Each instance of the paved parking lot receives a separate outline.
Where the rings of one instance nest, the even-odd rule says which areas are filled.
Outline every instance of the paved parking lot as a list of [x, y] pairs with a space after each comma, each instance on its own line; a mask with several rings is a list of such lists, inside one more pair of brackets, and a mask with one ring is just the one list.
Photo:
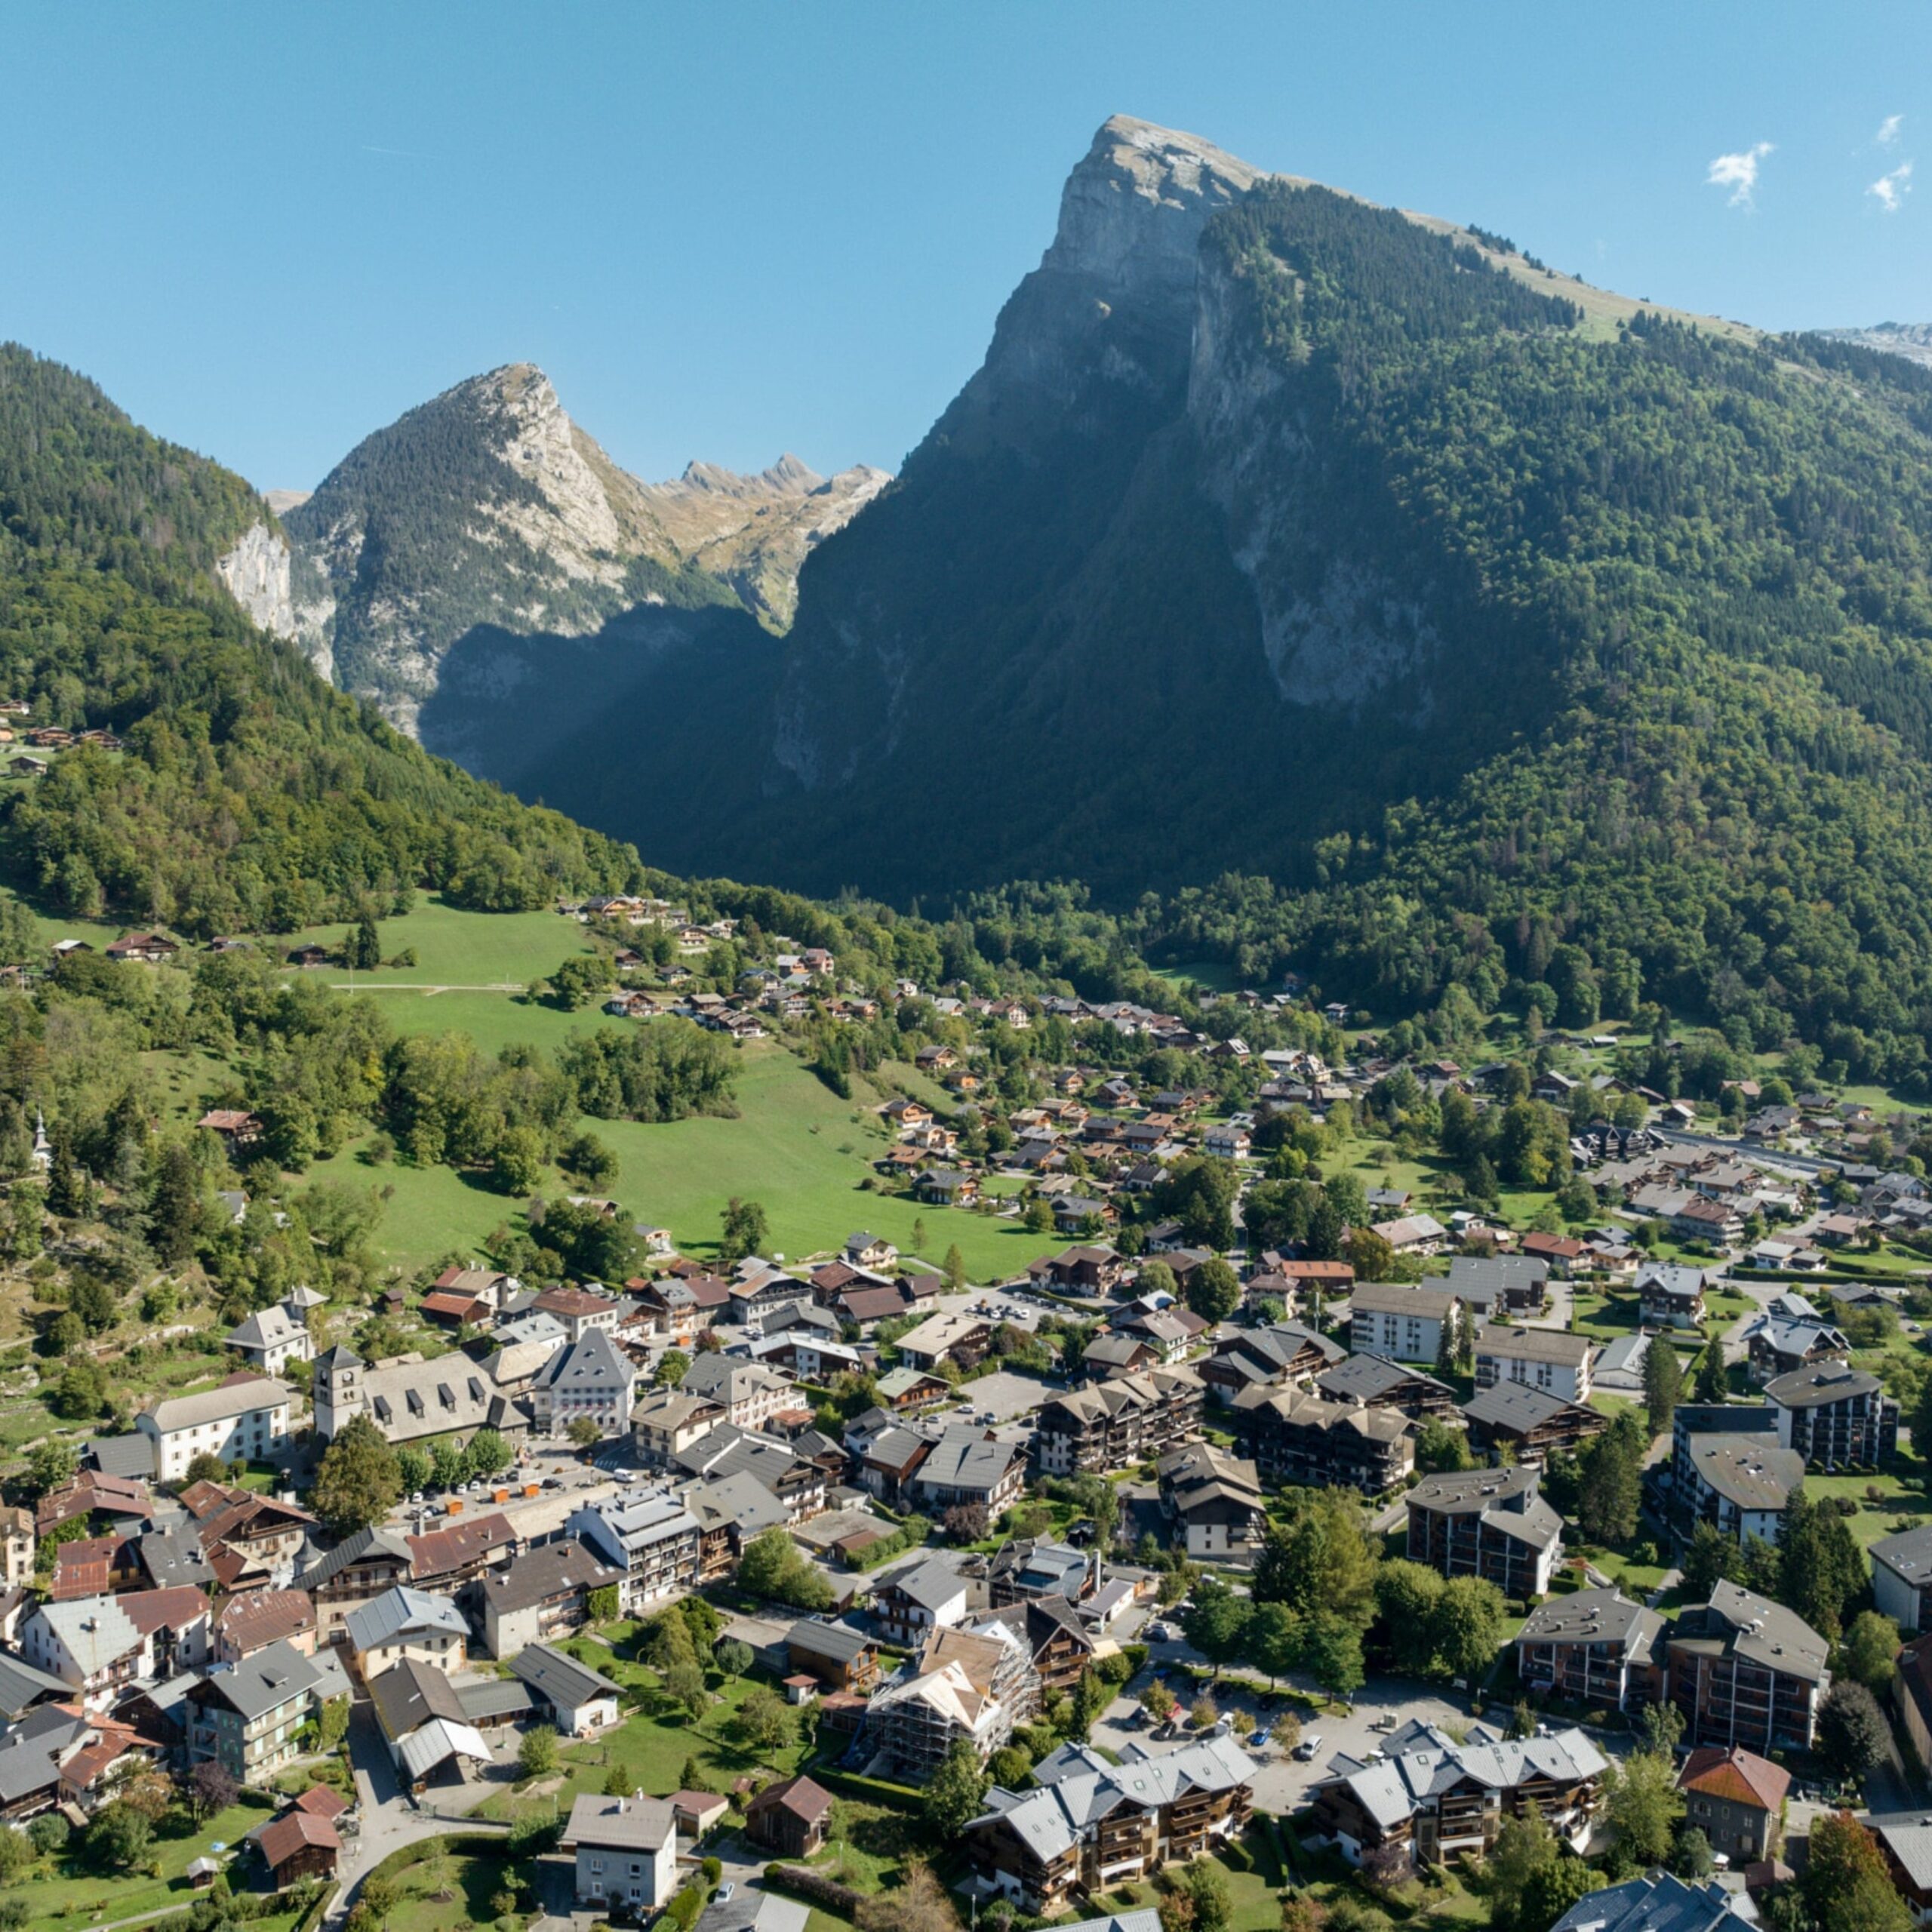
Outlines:
[[[1043, 1386], [1038, 1379], [999, 1371], [963, 1385], [959, 1401], [970, 1400], [974, 1418], [989, 1413], [998, 1423], [1004, 1424], [1038, 1408], [1043, 1399]], [[958, 1416], [958, 1401], [944, 1411], [949, 1417]]]
[[[1312, 1761], [1296, 1761], [1265, 1742], [1265, 1730], [1281, 1707], [1265, 1709], [1253, 1696], [1227, 1683], [1209, 1692], [1223, 1715], [1245, 1709], [1257, 1722], [1257, 1737], [1246, 1748], [1259, 1767], [1254, 1785], [1256, 1807], [1285, 1816], [1298, 1809], [1338, 1752], [1363, 1758], [1383, 1745], [1385, 1734], [1375, 1729], [1376, 1721], [1392, 1712], [1401, 1721], [1419, 1721], [1460, 1730], [1474, 1721], [1468, 1706], [1422, 1690], [1412, 1680], [1371, 1678], [1346, 1715], [1325, 1713], [1303, 1719], [1303, 1737], [1320, 1740]], [[1155, 1739], [1155, 1727], [1142, 1718], [1137, 1699], [1149, 1678], [1143, 1674], [1094, 1726], [1093, 1740], [1117, 1751], [1130, 1742], [1139, 1742], [1158, 1751], [1172, 1749], [1180, 1737]], [[1164, 1675], [1183, 1703], [1198, 1694], [1184, 1672], [1162, 1669], [1163, 1665], [1199, 1659], [1185, 1642], [1149, 1641], [1152, 1675]], [[1284, 1684], [1312, 1692], [1312, 1684], [1290, 1678]]]

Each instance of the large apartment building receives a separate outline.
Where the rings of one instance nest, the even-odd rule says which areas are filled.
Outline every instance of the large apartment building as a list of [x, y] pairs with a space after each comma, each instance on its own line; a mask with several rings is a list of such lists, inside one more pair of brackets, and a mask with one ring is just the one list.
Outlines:
[[1628, 1600], [1614, 1589], [1597, 1588], [1554, 1595], [1534, 1608], [1515, 1639], [1518, 1674], [1523, 1687], [1532, 1692], [1597, 1708], [1623, 1709], [1657, 1701], [1661, 1694], [1664, 1620], [1658, 1612]]
[[180, 1481], [195, 1456], [211, 1453], [225, 1463], [272, 1461], [285, 1453], [288, 1444], [291, 1392], [285, 1384], [272, 1378], [248, 1377], [199, 1394], [167, 1399], [137, 1414], [135, 1429], [152, 1444], [154, 1477], [164, 1482]]
[[1476, 1386], [1481, 1389], [1503, 1383], [1521, 1383], [1574, 1403], [1586, 1402], [1591, 1392], [1592, 1367], [1598, 1349], [1588, 1337], [1546, 1328], [1489, 1324], [1478, 1334], [1474, 1347]]
[[1426, 1478], [1407, 1494], [1407, 1557], [1449, 1577], [1475, 1574], [1491, 1581], [1509, 1597], [1521, 1598], [1546, 1593], [1561, 1548], [1561, 1518], [1539, 1494], [1540, 1472], [1531, 1467], [1441, 1473]]
[[1361, 1284], [1355, 1287], [1350, 1301], [1350, 1347], [1352, 1352], [1375, 1354], [1398, 1361], [1435, 1363], [1441, 1358], [1445, 1324], [1452, 1330], [1469, 1318], [1457, 1296], [1446, 1288], [1395, 1284]]
[[1036, 1420], [1035, 1452], [1044, 1474], [1106, 1473], [1161, 1456], [1199, 1432], [1202, 1400], [1201, 1382], [1189, 1369], [1178, 1367], [1122, 1375], [1055, 1398], [1041, 1408]]
[[1184, 1863], [1239, 1835], [1250, 1816], [1256, 1767], [1229, 1736], [1204, 1739], [1157, 1756], [1138, 1743], [1128, 1744], [1117, 1764], [1084, 1746], [1065, 1745], [1033, 1767], [1035, 1788], [1020, 1794], [995, 1786], [987, 1795], [985, 1811], [966, 1829], [965, 1849], [979, 1877], [1029, 1914], [1055, 1918], [1087, 1895], [1140, 1881], [1166, 1865]]
[[1580, 1848], [1585, 1841], [1607, 1761], [1583, 1730], [1574, 1728], [1521, 1740], [1506, 1740], [1481, 1730], [1464, 1743], [1416, 1721], [1391, 1735], [1371, 1759], [1337, 1755], [1312, 1796], [1317, 1839], [1334, 1844], [1352, 1866], [1389, 1847], [1405, 1853], [1415, 1866], [1447, 1863], [1459, 1856], [1484, 1857], [1493, 1847], [1505, 1820], [1535, 1808], [1560, 1838]]
[[632, 1493], [607, 1504], [579, 1508], [565, 1527], [591, 1546], [602, 1560], [626, 1574], [622, 1594], [626, 1609], [637, 1610], [675, 1592], [691, 1588], [699, 1580], [700, 1527], [679, 1498], [666, 1490]]
[[1761, 1753], [1810, 1749], [1818, 1712], [1829, 1683], [1827, 1643], [1791, 1611], [1727, 1582], [1719, 1583], [1707, 1604], [1685, 1610], [1678, 1616], [1665, 1638], [1671, 1698], [1686, 1718], [1685, 1743], [1693, 1746], [1739, 1746]]
[[1844, 1361], [1824, 1359], [1775, 1378], [1764, 1386], [1764, 1398], [1775, 1412], [1779, 1442], [1801, 1456], [1808, 1466], [1826, 1469], [1872, 1469], [1891, 1459], [1896, 1451], [1900, 1410], [1875, 1377]]
[[1232, 1423], [1238, 1442], [1266, 1481], [1327, 1487], [1351, 1487], [1368, 1494], [1380, 1494], [1404, 1481], [1414, 1467], [1414, 1424], [1400, 1409], [1324, 1398], [1321, 1395], [1298, 1389], [1255, 1389], [1237, 1395], [1232, 1405]]

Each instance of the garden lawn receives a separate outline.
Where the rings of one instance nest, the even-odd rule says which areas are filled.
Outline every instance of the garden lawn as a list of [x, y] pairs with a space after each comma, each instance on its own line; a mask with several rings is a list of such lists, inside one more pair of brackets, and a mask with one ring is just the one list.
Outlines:
[[150, 1850], [162, 1868], [158, 1880], [141, 1875], [109, 1877], [90, 1871], [78, 1852], [42, 1863], [18, 1882], [17, 1892], [29, 1905], [29, 1928], [66, 1924], [76, 1918], [89, 1925], [186, 1906], [195, 1896], [185, 1876], [187, 1865], [219, 1842], [232, 1848], [272, 1814], [263, 1807], [239, 1804], [223, 1811], [200, 1828], [176, 1838], [156, 1833]]
[[[1830, 1476], [1809, 1472], [1804, 1478], [1804, 1494], [1814, 1502], [1849, 1500], [1859, 1505], [1857, 1513], [1845, 1519], [1860, 1546], [1866, 1547], [1900, 1529], [1915, 1527], [1932, 1516], [1932, 1498], [1927, 1495], [1925, 1463], [1903, 1451], [1890, 1468], [1876, 1474]], [[1876, 1503], [1868, 1495], [1868, 1490], [1877, 1491]]]
[[[1262, 1828], [1252, 1826], [1241, 1840], [1224, 1846], [1218, 1854], [1203, 1862], [1219, 1867], [1227, 1882], [1230, 1905], [1226, 1932], [1279, 1932], [1281, 1911], [1278, 1888], [1286, 1881], [1273, 1847]], [[1161, 1895], [1152, 1882], [1143, 1882], [1129, 1886], [1112, 1887], [1097, 1896], [1096, 1904], [1115, 1911], [1156, 1908]]]
[[[657, 1672], [579, 1638], [562, 1646], [607, 1677], [625, 1687], [646, 1691], [647, 1706], [628, 1715], [617, 1729], [594, 1740], [564, 1745], [560, 1755], [564, 1784], [555, 1795], [558, 1814], [566, 1813], [576, 1794], [601, 1792], [613, 1765], [622, 1766], [626, 1788], [663, 1797], [683, 1787], [682, 1769], [688, 1758], [695, 1758], [711, 1787], [727, 1792], [738, 1777], [752, 1774], [763, 1781], [795, 1773], [806, 1753], [797, 1740], [768, 1752], [740, 1743], [731, 1733], [733, 1720], [757, 1678], [727, 1680], [710, 1672], [710, 1687], [718, 1700], [695, 1722], [671, 1709], [660, 1690]], [[512, 1817], [533, 1803], [548, 1817], [551, 1797], [504, 1792], [494, 1795], [480, 1808], [482, 1817]]]
[[411, 1867], [395, 1875], [401, 1897], [385, 1919], [385, 1932], [449, 1932], [455, 1926], [488, 1926], [497, 1918], [491, 1901], [503, 1889], [515, 1890], [522, 1878], [522, 1869], [509, 1861], [506, 1843], [504, 1856], [476, 1854], [450, 1854], [445, 1860]]

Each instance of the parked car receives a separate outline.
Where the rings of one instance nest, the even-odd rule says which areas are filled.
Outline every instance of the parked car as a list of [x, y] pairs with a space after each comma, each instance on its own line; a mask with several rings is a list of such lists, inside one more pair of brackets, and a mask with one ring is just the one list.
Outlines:
[[1296, 1760], [1303, 1762], [1312, 1761], [1322, 1742], [1320, 1734], [1309, 1734], [1304, 1737], [1300, 1743], [1296, 1746], [1292, 1754]]

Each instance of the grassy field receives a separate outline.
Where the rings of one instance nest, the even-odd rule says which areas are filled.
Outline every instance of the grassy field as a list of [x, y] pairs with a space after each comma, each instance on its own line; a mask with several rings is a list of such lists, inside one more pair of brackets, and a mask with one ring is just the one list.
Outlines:
[[595, 1008], [571, 1011], [509, 993], [485, 992], [433, 992], [398, 987], [376, 993], [381, 1010], [398, 1032], [411, 1035], [456, 1032], [469, 1033], [485, 1054], [493, 1056], [506, 1044], [528, 1044], [555, 1052], [576, 1035], [634, 1023], [618, 1020]]
[[[974, 1280], [1003, 1279], [1022, 1272], [1033, 1257], [1064, 1244], [1056, 1236], [1029, 1234], [1016, 1222], [872, 1193], [862, 1186], [884, 1143], [868, 1109], [871, 1098], [841, 1100], [779, 1043], [757, 1041], [740, 1049], [736, 1116], [651, 1124], [586, 1118], [582, 1122], [617, 1155], [620, 1173], [607, 1190], [638, 1220], [669, 1226], [681, 1250], [702, 1254], [715, 1246], [723, 1204], [734, 1194], [758, 1200], [767, 1210], [774, 1249], [792, 1257], [836, 1248], [853, 1230], [868, 1227], [911, 1252], [915, 1223], [924, 1224], [925, 1257], [937, 1263], [956, 1242]], [[366, 1159], [369, 1136], [310, 1168], [309, 1177], [383, 1190], [387, 1198], [374, 1244], [385, 1260], [411, 1270], [446, 1253], [474, 1250], [500, 1223], [521, 1226], [521, 1200], [494, 1192], [477, 1176]], [[395, 1004], [413, 1019], [420, 1011], [453, 1017], [460, 1006], [503, 1004], [516, 1015], [504, 1037], [543, 1038], [527, 1022], [586, 1023], [583, 1015], [558, 1015], [493, 995], [396, 995]]]
[[1901, 1451], [1891, 1467], [1877, 1475], [1829, 1476], [1809, 1472], [1804, 1479], [1804, 1494], [1814, 1501], [1851, 1501], [1859, 1505], [1857, 1512], [1846, 1519], [1860, 1545], [1866, 1547], [1900, 1530], [1915, 1527], [1932, 1517], [1932, 1498], [1927, 1494], [1927, 1465], [1920, 1458]]
[[681, 1249], [702, 1251], [717, 1241], [720, 1208], [733, 1193], [757, 1199], [767, 1211], [774, 1247], [790, 1257], [835, 1247], [854, 1230], [866, 1227], [909, 1250], [915, 1222], [923, 1222], [927, 1238], [920, 1252], [936, 1262], [956, 1242], [975, 1281], [1006, 1278], [1021, 1272], [1035, 1257], [1065, 1244], [1051, 1235], [1029, 1235], [1016, 1223], [873, 1193], [860, 1187], [885, 1144], [865, 1103], [836, 1097], [794, 1056], [777, 1043], [753, 1043], [743, 1049], [737, 1084], [736, 1119], [703, 1118], [672, 1123], [586, 1122], [617, 1152], [623, 1167], [614, 1193], [641, 1218], [668, 1226]]
[[[575, 921], [548, 911], [491, 913], [470, 911], [448, 905], [431, 894], [408, 915], [381, 920], [377, 931], [385, 958], [412, 949], [418, 956], [416, 967], [355, 974], [355, 984], [524, 985], [549, 974], [565, 958], [592, 949], [585, 929]], [[319, 943], [333, 949], [341, 943], [348, 928], [337, 922], [261, 942], [284, 955], [302, 944]], [[321, 968], [317, 976], [346, 984], [349, 975], [339, 968]]]

